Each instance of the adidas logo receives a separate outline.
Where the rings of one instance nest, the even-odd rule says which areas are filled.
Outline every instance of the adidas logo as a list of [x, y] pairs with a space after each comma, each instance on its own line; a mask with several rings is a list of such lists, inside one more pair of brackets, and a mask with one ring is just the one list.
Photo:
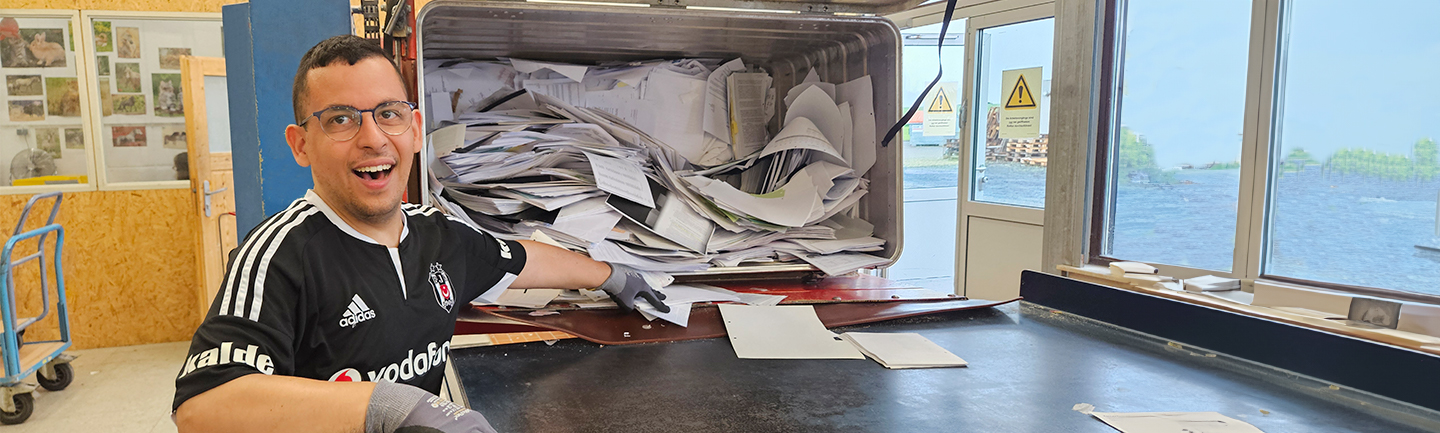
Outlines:
[[368, 307], [360, 297], [356, 294], [352, 298], [350, 303], [339, 322], [342, 327], [353, 327], [362, 322], [372, 319], [376, 317], [376, 313]]

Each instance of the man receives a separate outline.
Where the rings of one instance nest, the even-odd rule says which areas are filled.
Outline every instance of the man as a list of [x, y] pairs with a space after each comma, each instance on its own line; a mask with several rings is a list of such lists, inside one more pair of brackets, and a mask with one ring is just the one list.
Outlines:
[[668, 312], [634, 269], [596, 262], [570, 251], [528, 241], [501, 241], [447, 217], [434, 208], [400, 203], [413, 158], [423, 143], [422, 117], [406, 99], [406, 90], [397, 68], [375, 44], [347, 34], [322, 41], [305, 54], [295, 77], [293, 99], [296, 122], [284, 131], [296, 162], [311, 169], [315, 189], [250, 231], [229, 267], [224, 283], [197, 333], [176, 382], [175, 419], [180, 431], [240, 431], [391, 432], [402, 427], [416, 431], [492, 431], [481, 416], [434, 398], [440, 387], [457, 312], [463, 304], [490, 290], [537, 288], [602, 288], [628, 311], [639, 296]]

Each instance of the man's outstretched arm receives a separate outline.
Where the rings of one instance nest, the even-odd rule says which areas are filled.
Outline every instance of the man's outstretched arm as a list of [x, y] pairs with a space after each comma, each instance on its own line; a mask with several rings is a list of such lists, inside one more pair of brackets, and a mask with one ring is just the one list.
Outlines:
[[375, 383], [366, 382], [330, 382], [294, 377], [257, 374], [243, 376], [211, 389], [184, 402], [176, 411], [175, 421], [180, 432], [269, 432], [273, 431], [308, 432], [358, 433], [364, 431], [366, 412]]

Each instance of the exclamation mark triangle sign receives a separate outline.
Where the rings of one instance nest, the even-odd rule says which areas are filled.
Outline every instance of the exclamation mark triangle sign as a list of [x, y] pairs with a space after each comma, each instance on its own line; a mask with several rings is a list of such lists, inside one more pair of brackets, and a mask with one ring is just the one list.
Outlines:
[[953, 106], [948, 99], [943, 88], [936, 88], [936, 95], [927, 111], [928, 112], [954, 112]]
[[1025, 109], [1037, 107], [1034, 97], [1023, 75], [1019, 75], [1018, 79], [1014, 88], [1007, 99], [1005, 105], [1005, 109]]

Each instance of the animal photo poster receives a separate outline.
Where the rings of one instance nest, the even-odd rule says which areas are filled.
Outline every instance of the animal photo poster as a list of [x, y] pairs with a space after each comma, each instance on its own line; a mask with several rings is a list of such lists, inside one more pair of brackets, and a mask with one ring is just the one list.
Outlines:
[[113, 115], [112, 95], [109, 78], [98, 78], [99, 90], [98, 90], [100, 98], [103, 116], [108, 116]]
[[95, 48], [97, 52], [113, 52], [113, 38], [111, 22], [107, 21], [94, 21], [93, 24]]
[[139, 63], [115, 63], [116, 93], [137, 93], [142, 91], [140, 67]]
[[46, 87], [48, 110], [48, 114], [52, 116], [75, 117], [80, 116], [80, 95], [77, 78], [53, 77], [46, 77]]
[[155, 108], [154, 115], [165, 117], [184, 117], [181, 80], [181, 74], [152, 74], [152, 84]]
[[64, 128], [65, 149], [84, 149], [85, 141], [84, 143], [83, 129], [79, 128]]
[[186, 133], [186, 127], [182, 124], [176, 125], [166, 125], [162, 127], [163, 134], [162, 146], [165, 148], [187, 150]]
[[39, 121], [45, 119], [45, 109], [43, 100], [10, 100], [8, 103], [9, 121], [14, 122]]
[[117, 42], [116, 51], [118, 57], [136, 59], [140, 58], [140, 35], [139, 28], [135, 27], [116, 27], [115, 30]]
[[57, 29], [20, 29], [12, 34], [7, 30], [0, 30], [0, 62], [0, 66], [11, 68], [42, 67], [66, 67], [66, 53], [65, 48], [62, 44], [64, 40], [64, 30]]
[[114, 114], [123, 115], [142, 115], [146, 114], [146, 108], [145, 95], [141, 94], [115, 94], [110, 96], [113, 103], [113, 110]]
[[191, 48], [159, 48], [159, 65], [160, 69], [164, 69], [177, 70], [181, 69], [181, 57], [191, 55]]
[[112, 143], [114, 147], [142, 147], [147, 145], [146, 126], [111, 126], [112, 138]]
[[62, 159], [60, 132], [58, 128], [36, 128], [35, 133], [36, 147], [41, 150], [46, 152], [54, 159]]
[[6, 82], [7, 94], [10, 96], [41, 96], [44, 92], [42, 75], [6, 75]]
[[97, 62], [97, 68], [99, 76], [107, 76], [111, 75], [110, 60], [109, 56], [96, 56]]

